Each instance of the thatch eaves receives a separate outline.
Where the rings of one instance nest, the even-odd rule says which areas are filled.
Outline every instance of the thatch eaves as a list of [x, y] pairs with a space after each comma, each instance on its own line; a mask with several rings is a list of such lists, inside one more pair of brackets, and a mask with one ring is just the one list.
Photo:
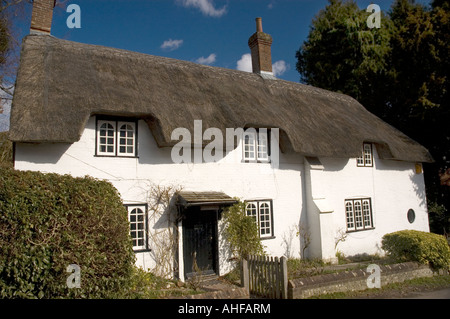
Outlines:
[[24, 39], [11, 114], [10, 139], [15, 142], [50, 143], [72, 143], [78, 141], [90, 116], [94, 114], [101, 114], [136, 117], [146, 120], [159, 146], [168, 148], [178, 142], [170, 140], [173, 129], [184, 127], [193, 132], [194, 120], [203, 120], [203, 130], [212, 127], [220, 128], [225, 133], [225, 128], [252, 127], [274, 127], [280, 129], [282, 151], [321, 157], [359, 157], [363, 142], [374, 142], [382, 158], [416, 162], [431, 162], [432, 158], [426, 149], [366, 110], [360, 103], [348, 96], [297, 83], [280, 80], [263, 79], [260, 75], [234, 70], [201, 65], [194, 63], [111, 48], [62, 40], [46, 35], [29, 35]]

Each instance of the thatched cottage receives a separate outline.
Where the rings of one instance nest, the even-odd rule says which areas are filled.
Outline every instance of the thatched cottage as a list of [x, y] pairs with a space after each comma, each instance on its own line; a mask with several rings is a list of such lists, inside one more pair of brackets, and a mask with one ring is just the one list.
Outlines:
[[[433, 161], [426, 149], [369, 112], [356, 100], [348, 96], [297, 83], [280, 80], [273, 77], [270, 50], [272, 38], [262, 31], [261, 21], [257, 18], [257, 32], [249, 38], [254, 73], [249, 73], [111, 48], [62, 40], [50, 35], [53, 0], [34, 0], [31, 34], [24, 38], [11, 115], [10, 138], [15, 144], [15, 168], [21, 170], [34, 170], [81, 176], [87, 175], [108, 180], [118, 189], [129, 212], [131, 236], [139, 265], [147, 269], [164, 268], [182, 279], [194, 271], [194, 260], [200, 269], [223, 275], [230, 267], [229, 253], [221, 235], [221, 211], [238, 197], [246, 202], [247, 214], [255, 218], [267, 253], [276, 256], [317, 257], [334, 262], [337, 250], [346, 255], [381, 253], [380, 242], [383, 234], [404, 229], [429, 230], [424, 181], [421, 163]], [[232, 146], [216, 147], [213, 161], [207, 161], [200, 155], [211, 147], [212, 136], [224, 138], [232, 128]], [[173, 151], [182, 144], [182, 154]], [[167, 196], [167, 205], [161, 204], [163, 196]], [[302, 233], [311, 237], [308, 245]]]

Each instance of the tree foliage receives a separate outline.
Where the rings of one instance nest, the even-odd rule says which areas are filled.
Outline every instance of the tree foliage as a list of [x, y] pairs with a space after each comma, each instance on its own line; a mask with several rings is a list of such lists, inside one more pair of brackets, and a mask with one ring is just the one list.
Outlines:
[[31, 6], [32, 0], [0, 0], [0, 113], [2, 113], [2, 107], [4, 102], [12, 99], [14, 84], [19, 63], [20, 45], [19, 35], [20, 31], [14, 23], [23, 18], [29, 20], [31, 15]]
[[364, 11], [360, 10], [355, 2], [330, 1], [329, 5], [318, 13], [314, 19], [307, 39], [297, 53], [297, 70], [301, 73], [301, 80], [311, 85], [350, 95], [358, 100], [370, 109], [381, 103], [385, 102], [382, 85], [389, 76], [387, 65], [387, 58], [391, 52], [389, 43], [392, 24], [383, 14], [381, 22], [383, 28], [369, 30], [366, 25], [368, 14]]
[[[301, 75], [301, 80], [308, 84], [350, 95], [358, 100], [370, 111], [429, 149], [436, 163], [424, 165], [432, 231], [441, 232], [450, 232], [450, 187], [440, 184], [439, 175], [450, 167], [450, 88], [449, 84], [450, 62], [450, 6], [448, 0], [434, 1], [430, 7], [404, 0], [395, 0], [387, 15], [382, 15], [381, 28], [369, 29], [365, 22], [370, 14], [358, 8], [354, 1], [330, 0], [329, 4], [313, 20], [309, 36], [297, 52], [297, 69]], [[440, 208], [440, 218], [433, 218], [433, 210], [436, 206]], [[442, 207], [446, 207], [445, 218], [442, 218]]]
[[259, 237], [259, 231], [258, 226], [253, 217], [246, 216], [245, 209], [245, 203], [240, 201], [223, 212], [223, 218], [225, 227], [224, 230], [224, 235], [227, 241], [229, 242], [231, 250], [235, 257], [240, 260], [249, 255], [260, 255], [264, 253], [264, 248]]

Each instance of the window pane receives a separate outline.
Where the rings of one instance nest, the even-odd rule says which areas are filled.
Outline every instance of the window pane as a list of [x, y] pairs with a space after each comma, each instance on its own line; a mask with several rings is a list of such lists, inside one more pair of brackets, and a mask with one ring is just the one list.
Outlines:
[[124, 155], [134, 155], [135, 151], [135, 128], [134, 124], [128, 123], [126, 124], [121, 124], [119, 129], [120, 137], [119, 143], [120, 147], [119, 150], [119, 154]]
[[364, 158], [365, 166], [372, 166], [372, 149], [371, 144], [364, 144]]
[[354, 222], [353, 207], [352, 202], [348, 201], [350, 202], [346, 202], [346, 216], [347, 226], [347, 230], [354, 230]]
[[246, 206], [246, 215], [252, 217], [256, 223], [258, 222], [257, 219], [257, 209], [256, 205], [252, 203], [248, 203]]
[[254, 133], [248, 132], [250, 133], [244, 133], [244, 159], [255, 159], [255, 140]]
[[262, 132], [258, 134], [258, 143], [257, 147], [258, 151], [258, 159], [268, 159], [268, 145], [267, 132]]
[[359, 201], [354, 201], [354, 205], [355, 223], [356, 229], [361, 229], [363, 226], [362, 209], [361, 205], [361, 201], [357, 200]]
[[145, 220], [144, 216], [145, 216], [144, 210], [137, 208], [131, 208], [130, 206], [129, 210], [130, 230], [130, 234], [133, 240], [133, 247], [144, 248], [145, 244]]
[[268, 203], [266, 202], [261, 202], [259, 208], [260, 228], [260, 234], [263, 235], [271, 235], [271, 229], [270, 220], [271, 222], [270, 213], [270, 207]]
[[108, 154], [114, 154], [115, 150], [115, 140], [114, 136], [115, 132], [115, 122], [112, 122], [98, 121], [100, 128], [97, 134], [98, 134], [98, 151], [99, 153]]
[[364, 160], [362, 156], [358, 158], [357, 161], [358, 166], [364, 166]]
[[364, 200], [363, 203], [363, 211], [364, 223], [364, 227], [372, 227], [371, 218], [371, 213], [370, 204], [369, 200]]

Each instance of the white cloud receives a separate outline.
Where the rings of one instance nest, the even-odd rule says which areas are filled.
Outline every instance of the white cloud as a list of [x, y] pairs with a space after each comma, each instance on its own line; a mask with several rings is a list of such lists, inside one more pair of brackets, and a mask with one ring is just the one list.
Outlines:
[[165, 50], [172, 51], [177, 49], [183, 44], [183, 40], [174, 40], [170, 39], [165, 41], [164, 41], [160, 48]]
[[217, 9], [214, 7], [213, 0], [177, 0], [185, 7], [193, 7], [198, 9], [205, 15], [213, 17], [220, 17], [225, 14], [227, 10], [226, 6], [221, 7], [223, 8]]
[[209, 65], [213, 64], [216, 60], [217, 55], [213, 53], [206, 57], [206, 58], [202, 56], [195, 61], [200, 64]]
[[251, 54], [245, 54], [243, 55], [242, 55], [241, 59], [237, 61], [237, 70], [248, 72], [252, 72], [252, 63]]
[[[241, 59], [237, 61], [237, 65], [236, 69], [239, 70], [247, 72], [252, 72], [252, 61], [251, 54], [249, 53], [247, 54], [242, 55]], [[276, 76], [280, 76], [282, 75], [288, 70], [289, 66], [284, 60], [280, 60], [275, 62], [272, 66], [273, 75]]]
[[289, 66], [287, 65], [285, 61], [281, 60], [278, 61], [277, 61], [272, 65], [272, 69], [274, 76], [280, 76], [284, 74], [287, 70]]

